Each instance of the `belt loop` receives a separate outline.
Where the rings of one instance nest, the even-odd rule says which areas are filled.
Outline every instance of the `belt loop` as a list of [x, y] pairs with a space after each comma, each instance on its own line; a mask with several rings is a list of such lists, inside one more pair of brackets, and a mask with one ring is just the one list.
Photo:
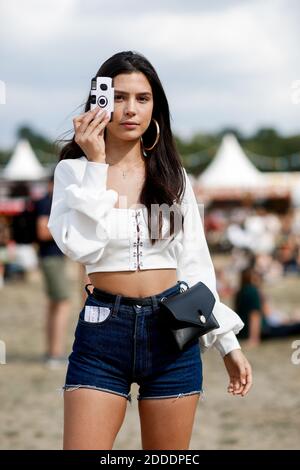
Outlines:
[[117, 316], [119, 310], [120, 302], [122, 296], [119, 294], [116, 295], [115, 303], [114, 303], [112, 316], [114, 317], [118, 317]]
[[154, 294], [153, 296], [149, 296], [151, 297], [153, 310], [157, 309], [158, 307], [158, 301], [156, 296]]

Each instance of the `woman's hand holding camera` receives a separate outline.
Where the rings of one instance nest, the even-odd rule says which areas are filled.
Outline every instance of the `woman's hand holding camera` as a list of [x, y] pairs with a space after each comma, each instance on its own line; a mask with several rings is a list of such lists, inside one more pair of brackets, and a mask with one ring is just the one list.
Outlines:
[[105, 150], [104, 131], [105, 127], [109, 121], [109, 116], [104, 109], [102, 110], [98, 117], [95, 117], [99, 111], [99, 105], [96, 108], [84, 113], [73, 119], [73, 123], [75, 131], [75, 141], [81, 148], [89, 161], [101, 163], [106, 163], [105, 159], [106, 157]]

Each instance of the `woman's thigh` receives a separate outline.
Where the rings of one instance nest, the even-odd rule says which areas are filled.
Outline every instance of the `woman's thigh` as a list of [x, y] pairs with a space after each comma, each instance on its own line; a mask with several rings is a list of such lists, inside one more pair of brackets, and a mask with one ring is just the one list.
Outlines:
[[127, 404], [126, 398], [112, 393], [91, 389], [80, 388], [72, 391], [69, 390], [64, 392], [64, 441], [63, 446], [64, 450], [68, 450], [72, 449], [77, 450], [98, 450], [102, 449], [107, 450], [112, 449], [116, 436], [122, 425], [125, 416]]
[[142, 400], [138, 402], [140, 418], [143, 449], [162, 450], [188, 450], [192, 432], [196, 410], [200, 394], [197, 394], [175, 398]]

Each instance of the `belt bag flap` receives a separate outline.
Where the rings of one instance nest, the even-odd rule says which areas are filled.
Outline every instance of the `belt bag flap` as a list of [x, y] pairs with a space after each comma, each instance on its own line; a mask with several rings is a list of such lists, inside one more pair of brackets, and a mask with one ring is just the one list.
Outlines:
[[[216, 301], [214, 296], [210, 289], [205, 284], [200, 281], [179, 294], [169, 297], [161, 301], [161, 306], [163, 311], [169, 314], [168, 322], [171, 322], [170, 326], [174, 326], [176, 328], [195, 325], [195, 326], [202, 327], [205, 333], [211, 330], [220, 327], [212, 312]], [[174, 324], [172, 325], [172, 318], [173, 316]]]

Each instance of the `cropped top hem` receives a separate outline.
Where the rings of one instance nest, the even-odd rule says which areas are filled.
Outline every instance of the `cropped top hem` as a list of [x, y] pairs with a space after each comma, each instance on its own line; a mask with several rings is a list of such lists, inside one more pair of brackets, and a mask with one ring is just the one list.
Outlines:
[[[85, 269], [87, 275], [92, 274], [98, 272], [115, 272], [132, 271], [136, 271], [136, 268], [132, 268], [124, 267], [124, 265], [117, 266], [113, 266], [113, 268], [111, 265], [105, 266], [99, 266], [96, 268], [92, 265], [87, 265], [86, 264]], [[144, 263], [139, 269], [140, 271], [145, 270], [149, 270], [170, 269], [177, 269], [177, 265], [173, 263], [174, 264], [159, 264], [159, 266], [154, 264], [145, 265]]]

